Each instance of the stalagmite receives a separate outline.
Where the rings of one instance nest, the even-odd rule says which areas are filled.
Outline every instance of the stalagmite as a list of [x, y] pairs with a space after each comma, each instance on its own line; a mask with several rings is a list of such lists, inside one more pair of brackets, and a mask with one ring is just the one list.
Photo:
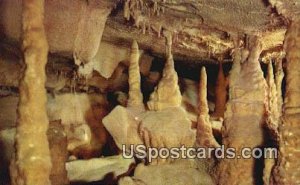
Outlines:
[[298, 136], [300, 132], [299, 122], [300, 116], [300, 100], [299, 96], [300, 92], [300, 75], [299, 64], [300, 56], [299, 52], [300, 48], [300, 39], [299, 35], [300, 31], [300, 20], [294, 20], [289, 26], [288, 31], [286, 35], [285, 42], [286, 59], [287, 59], [286, 89], [282, 122], [280, 129], [280, 142], [279, 146], [280, 150], [280, 158], [278, 162], [278, 165], [274, 171], [274, 183], [278, 185], [293, 185], [300, 184], [299, 158], [300, 154], [300, 140]]
[[[253, 39], [251, 43], [249, 56], [247, 59], [247, 52], [241, 55], [237, 54], [237, 55], [241, 60], [248, 59], [242, 64], [239, 76], [232, 78], [237, 71], [237, 66], [233, 67], [235, 73], [231, 73], [230, 82], [230, 98], [227, 106], [222, 134], [224, 147], [231, 147], [235, 148], [237, 154], [241, 154], [241, 149], [244, 147], [252, 148], [261, 146], [263, 143], [263, 132], [262, 125], [264, 121], [265, 107], [264, 108], [266, 86], [262, 71], [258, 60], [261, 52], [261, 46], [259, 41], [257, 38]], [[254, 176], [262, 176], [262, 172], [256, 169], [254, 169], [258, 161], [253, 158], [245, 159], [241, 158], [231, 159], [222, 159], [217, 169], [217, 178], [218, 184], [227, 185], [237, 185], [262, 184], [262, 178], [254, 179]]]
[[199, 112], [197, 128], [197, 145], [201, 147], [215, 147], [219, 146], [219, 145], [215, 139], [212, 132], [212, 127], [209, 118], [209, 111], [207, 99], [207, 77], [205, 67], [203, 67], [201, 71], [201, 74], [199, 86]]
[[141, 92], [141, 84], [140, 79], [141, 81], [139, 66], [139, 59], [140, 57], [139, 52], [138, 45], [136, 41], [134, 41], [132, 45], [130, 58], [129, 75], [129, 81], [128, 79], [129, 86], [129, 97], [127, 106], [130, 107], [144, 107], [143, 102], [143, 96]]
[[219, 69], [218, 76], [216, 84], [215, 95], [215, 109], [213, 115], [213, 116], [218, 117], [224, 117], [224, 113], [225, 111], [227, 94], [228, 80], [225, 76], [223, 70], [222, 60], [219, 63]]
[[268, 98], [266, 110], [267, 110], [267, 118], [266, 123], [267, 121], [267, 127], [274, 132], [275, 132], [275, 135], [278, 135], [278, 131], [277, 130], [279, 125], [280, 117], [280, 113], [278, 112], [279, 108], [278, 107], [278, 103], [277, 98], [278, 98], [276, 85], [274, 79], [274, 75], [273, 71], [272, 62], [270, 61], [268, 65], [268, 72], [267, 79], [268, 91], [267, 100]]
[[49, 123], [46, 110], [46, 99], [45, 80], [46, 82], [45, 66], [47, 61], [48, 47], [43, 23], [44, 13], [44, 0], [23, 0], [23, 42], [24, 60], [26, 65], [26, 69], [19, 88], [20, 96], [18, 111], [16, 142], [16, 154], [11, 166], [11, 177], [13, 185], [50, 185], [50, 181], [49, 179], [51, 168], [51, 163], [49, 147], [46, 133], [48, 128]]
[[161, 110], [170, 107], [180, 107], [182, 98], [178, 84], [178, 77], [176, 72], [174, 68], [174, 64], [173, 57], [171, 52], [172, 42], [172, 37], [171, 33], [167, 33], [166, 39], [167, 49], [166, 47], [167, 53], [167, 59], [164, 70], [163, 71], [163, 76], [161, 80], [153, 93], [151, 94], [150, 99], [147, 104], [150, 111], [151, 110]]

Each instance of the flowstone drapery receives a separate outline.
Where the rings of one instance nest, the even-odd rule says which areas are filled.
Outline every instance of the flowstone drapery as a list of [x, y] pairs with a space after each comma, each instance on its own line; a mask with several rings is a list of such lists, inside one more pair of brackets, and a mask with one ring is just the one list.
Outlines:
[[[252, 38], [250, 45], [249, 52], [244, 49], [238, 49], [236, 50], [234, 62], [230, 76], [229, 88], [230, 97], [227, 106], [222, 134], [225, 147], [234, 147], [237, 155], [240, 154], [243, 147], [247, 147], [251, 148], [263, 146], [263, 131], [262, 127], [264, 122], [265, 106], [264, 108], [266, 89], [266, 83], [258, 60], [261, 52], [261, 45], [258, 39]], [[258, 161], [253, 158], [247, 159], [240, 158], [232, 159], [225, 159], [220, 160], [217, 170], [217, 180], [219, 184], [226, 185], [246, 185], [260, 183], [261, 179], [254, 179], [254, 173], [259, 173], [259, 170], [253, 170]]]

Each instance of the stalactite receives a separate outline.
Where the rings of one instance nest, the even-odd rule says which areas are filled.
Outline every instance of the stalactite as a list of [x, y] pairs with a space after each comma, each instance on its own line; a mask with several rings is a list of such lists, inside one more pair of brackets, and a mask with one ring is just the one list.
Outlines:
[[207, 76], [206, 71], [204, 66], [201, 70], [201, 73], [199, 85], [199, 112], [197, 128], [197, 145], [201, 147], [215, 147], [219, 146], [214, 137], [212, 131], [212, 127], [209, 118], [209, 111], [207, 99]]
[[213, 115], [213, 116], [218, 117], [224, 117], [224, 114], [226, 106], [227, 91], [228, 83], [228, 79], [225, 77], [223, 69], [222, 61], [220, 61], [219, 64], [219, 69], [218, 76], [216, 84], [215, 93], [215, 109]]
[[300, 184], [299, 157], [300, 139], [297, 137], [300, 132], [299, 122], [300, 116], [300, 100], [299, 96], [300, 92], [300, 64], [299, 66], [300, 54], [299, 52], [300, 48], [300, 39], [299, 35], [300, 31], [300, 20], [294, 20], [289, 26], [286, 36], [285, 41], [285, 47], [287, 63], [286, 74], [286, 90], [284, 104], [284, 109], [282, 119], [282, 124], [280, 127], [280, 141], [279, 145], [280, 151], [280, 157], [277, 166], [274, 171], [273, 179], [275, 185], [293, 185]]
[[[234, 55], [235, 59], [234, 67], [230, 77], [230, 96], [225, 115], [224, 125], [222, 130], [223, 144], [227, 147], [231, 147], [235, 148], [237, 154], [241, 153], [242, 148], [247, 147], [252, 148], [260, 146], [263, 144], [263, 132], [262, 125], [264, 122], [265, 107], [264, 107], [266, 88], [265, 80], [258, 60], [261, 52], [261, 45], [258, 38], [251, 38], [249, 47], [250, 51], [249, 56], [247, 50], [242, 51], [238, 49], [236, 54]], [[253, 158], [248, 159], [238, 158], [236, 159], [222, 159], [217, 167], [216, 178], [218, 184], [227, 185], [254, 184], [262, 184], [262, 176], [257, 170], [253, 170], [258, 161]], [[239, 74], [238, 75], [239, 60], [244, 61], [241, 66]], [[255, 180], [255, 176], [261, 177]]]
[[130, 7], [129, 6], [130, 0], [126, 0], [124, 4], [123, 12], [124, 14], [124, 19], [125, 17], [128, 22], [130, 19]]
[[178, 84], [178, 77], [176, 72], [174, 68], [174, 63], [172, 54], [171, 50], [172, 42], [172, 37], [171, 33], [167, 33], [166, 36], [166, 40], [167, 48], [166, 46], [167, 59], [164, 70], [163, 71], [163, 76], [161, 80], [153, 93], [151, 94], [150, 99], [147, 104], [148, 104], [148, 108], [151, 110], [160, 110], [164, 109], [168, 107], [177, 107], [181, 105], [181, 102], [182, 98]]
[[49, 123], [46, 110], [46, 99], [47, 101], [45, 86], [46, 77], [45, 70], [45, 66], [47, 61], [48, 47], [43, 23], [44, 15], [44, 0], [23, 0], [23, 25], [22, 29], [23, 33], [23, 42], [24, 60], [26, 65], [26, 69], [23, 77], [20, 83], [19, 90], [20, 96], [18, 110], [16, 141], [16, 156], [12, 163], [11, 170], [12, 184], [17, 185], [50, 185], [49, 177], [51, 169], [51, 162], [48, 142], [46, 133], [48, 128]]
[[278, 131], [277, 131], [279, 123], [280, 114], [278, 111], [278, 105], [277, 98], [278, 98], [276, 85], [274, 80], [274, 76], [272, 62], [270, 61], [268, 65], [267, 86], [268, 85], [267, 104], [266, 108], [267, 112], [267, 118], [266, 123], [267, 121], [267, 126], [273, 133], [275, 137], [278, 136]]
[[75, 62], [78, 66], [92, 62], [96, 55], [100, 46], [100, 44], [107, 19], [113, 7], [106, 7], [104, 8], [102, 3], [94, 0], [90, 0], [87, 5], [83, 7], [83, 13], [78, 24], [77, 34], [74, 42], [73, 57]]
[[282, 66], [282, 58], [278, 58], [277, 60], [276, 58], [275, 68], [276, 66], [275, 79], [276, 87], [277, 91], [277, 95], [278, 109], [279, 114], [282, 115], [283, 98], [282, 95], [282, 83], [284, 76], [284, 74]]
[[140, 57], [138, 45], [136, 41], [134, 41], [131, 48], [130, 62], [129, 71], [129, 92], [128, 107], [143, 107], [143, 96], [141, 92], [141, 86], [140, 82], [141, 78], [140, 76], [139, 61]]

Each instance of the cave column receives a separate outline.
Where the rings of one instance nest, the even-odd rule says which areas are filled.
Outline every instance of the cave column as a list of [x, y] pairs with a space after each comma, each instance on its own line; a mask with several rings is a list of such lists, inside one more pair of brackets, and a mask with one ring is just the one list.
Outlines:
[[[223, 143], [226, 148], [230, 147], [235, 149], [236, 155], [240, 155], [243, 148], [253, 148], [263, 146], [263, 131], [262, 126], [264, 122], [265, 108], [266, 83], [262, 71], [260, 67], [259, 58], [261, 51], [261, 43], [257, 37], [251, 37], [249, 44], [249, 48], [245, 49], [236, 48], [234, 55], [234, 62], [230, 76], [230, 80], [229, 84], [230, 88], [229, 100], [225, 114], [224, 124], [222, 130]], [[262, 176], [262, 172], [258, 166], [258, 160], [251, 157], [248, 159], [235, 157], [234, 159], [222, 159], [217, 167], [216, 178], [218, 184], [227, 185], [243, 185], [262, 184], [262, 178], [255, 179], [254, 177]]]
[[280, 142], [279, 146], [280, 150], [280, 155], [278, 167], [275, 169], [275, 173], [273, 177], [276, 184], [281, 185], [293, 185], [300, 184], [300, 173], [299, 169], [300, 163], [299, 159], [300, 155], [300, 139], [298, 138], [300, 131], [300, 127], [299, 123], [300, 117], [300, 51], [300, 19], [292, 21], [292, 22], [289, 26], [286, 36], [285, 41], [285, 47], [287, 64], [286, 69], [286, 88], [284, 104], [282, 122], [280, 129]]
[[46, 110], [46, 103], [47, 99], [45, 85], [46, 76], [45, 71], [46, 61], [47, 63], [48, 47], [43, 23], [44, 17], [44, 0], [23, 0], [22, 25], [23, 39], [22, 43], [24, 55], [24, 60], [26, 67], [23, 78], [21, 80], [19, 87], [20, 98], [18, 108], [17, 130], [16, 137], [16, 151], [15, 158], [12, 162], [11, 171], [12, 184], [17, 185], [50, 185], [49, 177], [51, 169], [51, 161], [48, 142], [46, 133], [48, 128], [49, 123]]

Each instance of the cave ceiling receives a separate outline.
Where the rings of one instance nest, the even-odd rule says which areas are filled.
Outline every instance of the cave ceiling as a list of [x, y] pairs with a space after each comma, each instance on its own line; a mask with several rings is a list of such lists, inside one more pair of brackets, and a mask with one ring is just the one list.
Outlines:
[[[246, 41], [247, 36], [257, 35], [261, 37], [263, 48], [263, 56], [276, 55], [281, 51], [286, 30], [286, 20], [280, 15], [285, 7], [277, 11], [273, 6], [278, 6], [279, 1], [253, 0], [159, 0], [133, 0], [129, 1], [111, 0], [46, 0], [45, 13], [45, 25], [51, 53], [66, 56], [72, 58], [74, 54], [74, 49], [78, 35], [79, 25], [82, 20], [86, 20], [81, 29], [86, 42], [78, 42], [79, 47], [84, 49], [86, 53], [96, 53], [98, 48], [102, 42], [107, 42], [122, 47], [129, 47], [133, 39], [139, 42], [140, 48], [155, 56], [164, 56], [165, 50], [165, 45], [164, 32], [167, 30], [173, 32], [173, 52], [175, 60], [191, 61], [196, 62], [215, 62], [219, 59], [230, 59], [230, 54], [235, 46], [234, 41], [238, 38], [244, 38]], [[2, 43], [16, 43], [20, 40], [21, 26], [21, 0], [2, 0], [0, 14], [0, 30]], [[284, 5], [297, 13], [297, 2], [290, 1]], [[100, 31], [102, 23], [105, 30]]]

